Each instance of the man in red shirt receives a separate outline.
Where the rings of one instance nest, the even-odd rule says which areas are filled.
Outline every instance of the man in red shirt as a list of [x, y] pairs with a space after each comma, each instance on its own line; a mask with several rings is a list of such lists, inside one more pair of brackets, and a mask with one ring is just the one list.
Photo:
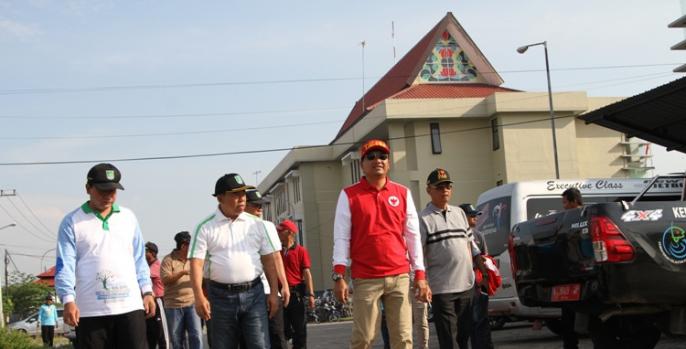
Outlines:
[[282, 245], [281, 255], [285, 269], [286, 277], [290, 289], [291, 299], [284, 312], [284, 321], [287, 337], [290, 332], [293, 342], [293, 349], [307, 348], [306, 333], [306, 325], [307, 321], [306, 304], [310, 309], [314, 309], [314, 294], [312, 278], [310, 271], [311, 263], [309, 254], [306, 248], [298, 244], [295, 237], [298, 232], [297, 226], [290, 220], [283, 220], [277, 228]]
[[384, 141], [373, 139], [364, 143], [360, 149], [362, 171], [364, 175], [360, 182], [343, 189], [338, 199], [334, 224], [333, 279], [335, 283], [334, 292], [339, 301], [347, 304], [349, 292], [344, 276], [349, 265], [355, 289], [353, 296], [353, 325], [351, 348], [370, 348], [375, 337], [379, 315], [378, 301], [382, 300], [387, 320], [392, 349], [412, 349], [412, 312], [409, 299], [410, 280], [409, 271], [414, 270], [416, 295], [419, 300], [426, 302], [431, 301], [431, 292], [426, 281], [419, 227], [418, 215], [409, 189], [390, 180], [387, 175], [390, 169], [389, 148]]

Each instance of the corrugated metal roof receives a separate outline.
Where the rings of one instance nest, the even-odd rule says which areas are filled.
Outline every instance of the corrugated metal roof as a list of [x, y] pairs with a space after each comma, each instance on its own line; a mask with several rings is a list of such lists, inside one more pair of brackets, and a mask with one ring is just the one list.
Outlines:
[[685, 77], [588, 113], [578, 117], [588, 123], [594, 123], [626, 134], [631, 137], [638, 137], [657, 144], [664, 146], [669, 150], [677, 150], [686, 153], [686, 77]]

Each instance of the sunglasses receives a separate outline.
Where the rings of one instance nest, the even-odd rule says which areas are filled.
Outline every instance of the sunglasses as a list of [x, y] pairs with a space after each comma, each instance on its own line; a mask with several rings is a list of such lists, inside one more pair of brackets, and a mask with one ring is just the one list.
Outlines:
[[449, 183], [445, 183], [447, 184], [432, 185], [433, 188], [439, 190], [451, 190], [453, 186]]
[[389, 155], [385, 153], [377, 152], [370, 152], [365, 155], [365, 158], [370, 161], [377, 159], [377, 158], [384, 161], [388, 159]]

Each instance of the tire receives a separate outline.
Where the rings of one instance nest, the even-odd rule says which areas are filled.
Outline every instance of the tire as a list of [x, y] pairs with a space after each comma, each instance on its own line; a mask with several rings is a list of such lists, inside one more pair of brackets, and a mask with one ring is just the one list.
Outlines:
[[561, 320], [562, 319], [547, 319], [549, 320], [545, 320], [545, 324], [548, 329], [553, 333], [559, 336], [562, 336], [563, 330], [563, 324]]
[[493, 330], [499, 330], [503, 329], [507, 321], [508, 320], [504, 317], [489, 317], [489, 321], [490, 329]]

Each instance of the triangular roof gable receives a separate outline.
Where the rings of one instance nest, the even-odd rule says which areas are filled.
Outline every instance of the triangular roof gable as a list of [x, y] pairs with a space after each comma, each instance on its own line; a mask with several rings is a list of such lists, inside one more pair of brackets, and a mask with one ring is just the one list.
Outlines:
[[[464, 52], [477, 71], [478, 79], [472, 82], [484, 83], [496, 86], [502, 85], [503, 80], [456, 19], [450, 11], [444, 18], [438, 23], [381, 78], [369, 91], [365, 93], [364, 97], [356, 102], [335, 138], [338, 138], [358, 121], [370, 110], [381, 101], [418, 82], [418, 77], [432, 51], [445, 32], [449, 33], [455, 40], [457, 44]], [[454, 80], [450, 83], [459, 83]]]

